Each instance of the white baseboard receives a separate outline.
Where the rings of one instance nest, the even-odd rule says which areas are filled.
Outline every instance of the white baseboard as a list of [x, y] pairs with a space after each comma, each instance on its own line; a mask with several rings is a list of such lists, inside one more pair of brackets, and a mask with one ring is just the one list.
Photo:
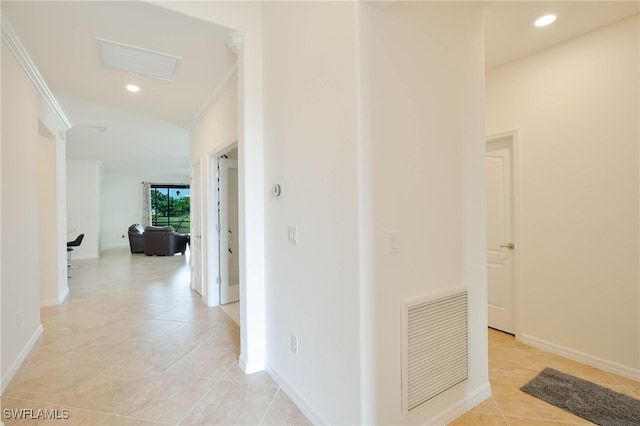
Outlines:
[[287, 381], [283, 379], [281, 375], [275, 370], [271, 368], [267, 368], [267, 371], [273, 380], [279, 385], [281, 389], [302, 412], [314, 425], [329, 425], [330, 423], [319, 414]]
[[251, 362], [247, 362], [245, 358], [241, 355], [238, 360], [238, 364], [240, 369], [246, 374], [253, 374], [253, 373], [265, 370], [265, 366], [264, 359], [257, 361]]
[[437, 416], [424, 423], [430, 425], [446, 425], [454, 420], [492, 395], [490, 383], [488, 382], [483, 385], [474, 391], [462, 400], [452, 406]]
[[582, 352], [553, 343], [531, 336], [522, 334], [518, 336], [518, 340], [525, 344], [581, 363], [631, 379], [636, 381], [640, 381], [640, 369], [637, 369], [619, 364], [615, 362], [603, 359], [593, 355]]
[[65, 286], [63, 293], [57, 298], [53, 299], [43, 300], [40, 302], [40, 306], [43, 307], [47, 307], [60, 305], [65, 299], [69, 293], [69, 287]]
[[43, 331], [42, 325], [39, 325], [25, 346], [11, 366], [6, 373], [1, 379], [0, 390], [0, 394], [4, 392], [18, 370], [30, 352]]
[[[466, 397], [435, 417], [421, 424], [434, 425], [446, 425], [491, 396], [491, 387], [489, 382], [487, 382]], [[326, 425], [331, 424], [327, 420], [304, 399], [277, 371], [271, 368], [267, 368], [267, 371], [272, 378], [303, 413], [314, 425]]]

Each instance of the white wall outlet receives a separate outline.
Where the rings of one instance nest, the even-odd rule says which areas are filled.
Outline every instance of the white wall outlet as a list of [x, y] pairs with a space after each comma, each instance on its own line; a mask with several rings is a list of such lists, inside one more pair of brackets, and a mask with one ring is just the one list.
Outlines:
[[290, 344], [290, 348], [292, 353], [296, 355], [298, 355], [298, 340], [296, 336], [292, 334], [291, 333]]
[[297, 227], [293, 226], [288, 226], [288, 242], [291, 244], [297, 245], [298, 243], [298, 231]]

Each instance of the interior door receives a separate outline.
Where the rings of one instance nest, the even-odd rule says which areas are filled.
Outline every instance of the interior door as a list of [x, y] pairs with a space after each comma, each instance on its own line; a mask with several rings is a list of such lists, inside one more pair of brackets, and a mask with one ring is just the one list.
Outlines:
[[220, 303], [224, 304], [239, 301], [239, 287], [238, 234], [239, 230], [238, 221], [238, 170], [237, 161], [221, 157], [218, 161], [219, 207], [218, 211], [219, 223], [218, 227], [220, 276]]
[[487, 253], [488, 287], [488, 323], [490, 327], [510, 333], [515, 335], [514, 290], [515, 284], [514, 265], [515, 245], [513, 237], [513, 217], [514, 213], [513, 194], [513, 150], [510, 140], [501, 139], [487, 142], [486, 163], [487, 191], [487, 237], [488, 249]]
[[191, 197], [190, 215], [191, 223], [190, 252], [191, 250], [191, 287], [201, 295], [203, 294], [202, 263], [202, 239], [201, 202], [202, 198], [201, 187], [201, 168], [200, 164], [196, 164], [192, 168]]

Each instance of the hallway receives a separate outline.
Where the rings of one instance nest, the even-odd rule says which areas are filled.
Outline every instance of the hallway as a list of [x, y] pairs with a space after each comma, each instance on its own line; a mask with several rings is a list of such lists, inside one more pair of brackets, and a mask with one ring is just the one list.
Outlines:
[[237, 366], [239, 351], [239, 327], [218, 307], [207, 308], [190, 286], [189, 256], [157, 257], [130, 254], [127, 249], [105, 250], [100, 259], [75, 261], [69, 282], [70, 294], [62, 305], [42, 309], [43, 334], [2, 396], [3, 421], [7, 425], [47, 424], [43, 421], [6, 419], [5, 409], [57, 410], [59, 417], [68, 414], [69, 420], [50, 420], [50, 422], [78, 425], [222, 424], [302, 425], [310, 423], [265, 371], [247, 376]]
[[[239, 327], [218, 307], [208, 308], [189, 287], [190, 275], [188, 256], [152, 257], [131, 254], [126, 250], [108, 250], [98, 259], [72, 262], [78, 267], [71, 270], [70, 293], [63, 305], [42, 309], [43, 334], [1, 398], [4, 425], [52, 424], [79, 425], [210, 425], [217, 424], [308, 425], [309, 421], [265, 372], [245, 376], [237, 366], [239, 351]], [[493, 396], [458, 418], [451, 425], [558, 425], [590, 424], [584, 420], [523, 393], [518, 389], [545, 367], [549, 366], [640, 399], [640, 383], [518, 343], [512, 336], [489, 329], [489, 372]], [[69, 420], [18, 420], [5, 418], [5, 409], [46, 409], [60, 416], [68, 414]]]

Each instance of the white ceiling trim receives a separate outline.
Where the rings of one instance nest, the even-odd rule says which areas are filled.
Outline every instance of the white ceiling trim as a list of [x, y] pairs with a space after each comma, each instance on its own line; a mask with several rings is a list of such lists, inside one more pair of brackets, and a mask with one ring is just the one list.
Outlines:
[[53, 93], [52, 93], [42, 75], [35, 64], [12, 26], [4, 13], [1, 18], [1, 35], [7, 45], [27, 74], [42, 97], [52, 110], [57, 118], [60, 122], [65, 130], [70, 130], [73, 126], [69, 118]]
[[224, 76], [192, 118], [187, 121], [184, 126], [188, 131], [192, 131], [195, 126], [201, 119], [207, 109], [218, 101], [226, 91], [237, 79], [237, 61]]

